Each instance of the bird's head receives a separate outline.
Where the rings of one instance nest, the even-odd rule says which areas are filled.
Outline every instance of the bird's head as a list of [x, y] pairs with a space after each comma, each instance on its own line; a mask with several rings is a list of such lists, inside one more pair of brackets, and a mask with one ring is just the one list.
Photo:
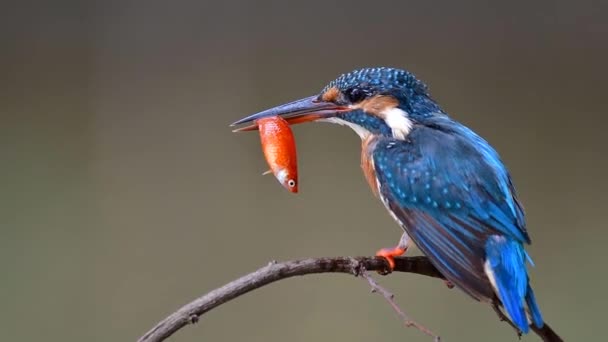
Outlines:
[[[233, 125], [249, 123], [261, 118], [279, 115], [292, 124], [314, 121], [323, 121], [341, 124], [349, 126], [363, 138], [371, 134], [392, 136], [398, 139], [404, 139], [415, 124], [435, 114], [442, 113], [440, 108], [428, 95], [426, 86], [407, 71], [393, 68], [380, 67], [359, 69], [342, 75], [325, 86], [319, 94], [278, 106], [246, 117], [232, 124]], [[239, 131], [253, 130], [257, 128], [254, 124], [234, 130]]]

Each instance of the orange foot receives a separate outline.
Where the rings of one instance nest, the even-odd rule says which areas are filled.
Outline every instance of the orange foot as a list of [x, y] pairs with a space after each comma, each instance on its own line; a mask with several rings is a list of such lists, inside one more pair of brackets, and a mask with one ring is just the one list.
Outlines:
[[406, 252], [407, 248], [403, 248], [398, 246], [397, 247], [389, 248], [384, 248], [380, 250], [376, 253], [376, 256], [382, 257], [386, 259], [389, 265], [390, 271], [394, 271], [395, 265], [394, 257], [400, 256], [404, 254]]

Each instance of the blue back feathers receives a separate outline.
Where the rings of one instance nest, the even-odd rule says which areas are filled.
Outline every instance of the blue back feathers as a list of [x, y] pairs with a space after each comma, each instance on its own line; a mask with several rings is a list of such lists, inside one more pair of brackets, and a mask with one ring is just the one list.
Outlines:
[[[371, 151], [377, 176], [381, 186], [380, 193], [386, 205], [402, 223], [404, 228], [420, 248], [449, 280], [475, 298], [482, 300], [492, 300], [497, 293], [515, 324], [524, 332], [529, 331], [524, 306], [527, 302], [535, 322], [542, 325], [542, 318], [529, 287], [525, 262], [527, 257], [523, 245], [531, 240], [526, 232], [523, 210], [518, 202], [508, 173], [494, 149], [483, 139], [467, 128], [442, 114], [425, 119], [424, 124], [416, 124], [404, 142], [388, 136], [377, 137]], [[486, 259], [494, 275], [497, 290], [493, 286], [486, 273]]]

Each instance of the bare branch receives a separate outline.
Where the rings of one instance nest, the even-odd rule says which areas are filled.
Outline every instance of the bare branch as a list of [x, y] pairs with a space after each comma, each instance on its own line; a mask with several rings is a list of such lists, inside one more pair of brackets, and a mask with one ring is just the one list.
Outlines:
[[[323, 273], [343, 273], [355, 275], [361, 275], [365, 270], [376, 271], [387, 273], [388, 266], [385, 259], [376, 257], [337, 257], [333, 258], [315, 258], [278, 263], [272, 262], [266, 266], [256, 271], [227, 284], [200, 297], [182, 307], [164, 319], [139, 339], [138, 342], [161, 342], [186, 325], [196, 323], [200, 316], [218, 306], [253, 290], [277, 281], [295, 276]], [[445, 279], [426, 257], [401, 257], [396, 259], [395, 272], [403, 272], [414, 273], [436, 278]], [[546, 324], [542, 329], [532, 328], [545, 342], [559, 342], [563, 340]]]

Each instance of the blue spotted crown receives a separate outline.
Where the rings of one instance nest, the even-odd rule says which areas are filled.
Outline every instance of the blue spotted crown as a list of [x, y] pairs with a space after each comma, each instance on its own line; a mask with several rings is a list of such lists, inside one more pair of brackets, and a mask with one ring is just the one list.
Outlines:
[[423, 94], [427, 94], [427, 86], [416, 78], [412, 73], [400, 69], [384, 67], [375, 67], [373, 68], [366, 68], [358, 69], [348, 73], [343, 74], [336, 79], [330, 82], [322, 91], [322, 93], [326, 92], [329, 88], [335, 87], [343, 91], [355, 87], [372, 89], [374, 93], [381, 92], [385, 90], [392, 90], [408, 88], [417, 93]]

